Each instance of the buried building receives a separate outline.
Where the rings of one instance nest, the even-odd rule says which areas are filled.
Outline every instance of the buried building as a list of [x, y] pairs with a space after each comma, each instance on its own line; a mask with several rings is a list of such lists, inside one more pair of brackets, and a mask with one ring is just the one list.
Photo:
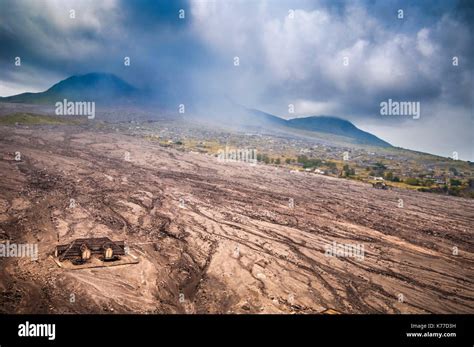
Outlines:
[[124, 256], [126, 254], [124, 241], [112, 241], [106, 237], [101, 238], [83, 238], [77, 239], [68, 244], [56, 246], [55, 252], [55, 256], [60, 261], [70, 260], [74, 264], [81, 264], [87, 262], [93, 255], [104, 261], [111, 261], [120, 259], [120, 256]]

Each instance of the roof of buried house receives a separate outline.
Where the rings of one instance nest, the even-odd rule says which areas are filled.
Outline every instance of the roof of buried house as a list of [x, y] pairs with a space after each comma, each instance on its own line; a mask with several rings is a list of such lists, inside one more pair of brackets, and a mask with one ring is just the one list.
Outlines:
[[111, 247], [114, 254], [119, 255], [125, 255], [125, 248], [124, 241], [112, 241], [107, 237], [103, 237], [101, 238], [80, 238], [75, 240], [68, 244], [64, 245], [59, 245], [56, 247], [57, 253], [61, 261], [65, 259], [75, 258], [81, 255], [81, 248], [84, 244], [89, 249], [90, 249], [92, 253], [101, 252], [107, 247]]

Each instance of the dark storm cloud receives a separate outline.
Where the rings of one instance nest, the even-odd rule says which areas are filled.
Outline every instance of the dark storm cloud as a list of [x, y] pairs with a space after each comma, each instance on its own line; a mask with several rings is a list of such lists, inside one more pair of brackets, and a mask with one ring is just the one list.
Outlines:
[[184, 10], [186, 15], [189, 11], [189, 5], [188, 1], [182, 0], [165, 1], [147, 0], [137, 0], [133, 1], [125, 0], [121, 0], [119, 6], [124, 17], [124, 23], [136, 28], [138, 23], [141, 28], [155, 29], [157, 28], [161, 29], [165, 27], [173, 27], [173, 30], [182, 30], [183, 26], [186, 26], [186, 22], [181, 21], [178, 16], [179, 10]]
[[[378, 114], [380, 102], [389, 98], [421, 102], [424, 113], [417, 125], [427, 141], [435, 142], [437, 122], [446, 114], [457, 118], [443, 130], [454, 133], [472, 126], [472, 79], [474, 48], [472, 41], [472, 3], [468, 1], [415, 1], [411, 0], [357, 1], [302, 0], [298, 1], [167, 1], [83, 0], [63, 1], [5, 0], [0, 2], [0, 94], [46, 89], [52, 84], [71, 75], [95, 71], [112, 72], [139, 87], [154, 91], [153, 95], [172, 104], [201, 101], [202, 106], [227, 98], [250, 107], [259, 108], [285, 117], [302, 115], [329, 114], [345, 117], [359, 124], [404, 125], [400, 119], [380, 118]], [[296, 114], [290, 116], [286, 110], [289, 103], [296, 105]], [[16, 56], [22, 57], [21, 69], [12, 65]], [[401, 136], [390, 141], [401, 146], [405, 140]], [[404, 20], [397, 19], [397, 9], [404, 9]], [[122, 60], [126, 56], [131, 58], [131, 66], [125, 67]], [[185, 10], [186, 20], [178, 19], [179, 9]], [[240, 57], [240, 67], [233, 66], [234, 56]], [[459, 67], [452, 66], [453, 56], [459, 57]], [[76, 19], [69, 19], [70, 9], [76, 10]], [[471, 139], [458, 134], [463, 140], [466, 148]], [[349, 57], [349, 66], [342, 66], [343, 57]], [[289, 19], [289, 10], [293, 10], [294, 18]]]
[[[184, 1], [106, 1], [107, 7], [92, 1], [71, 1], [67, 2], [55, 1], [38, 2], [32, 1], [1, 1], [0, 22], [0, 40], [2, 48], [0, 52], [0, 80], [5, 83], [10, 82], [16, 83], [24, 81], [26, 75], [44, 75], [50, 84], [51, 79], [64, 78], [72, 74], [86, 73], [92, 71], [105, 71], [115, 73], [145, 87], [150, 87], [158, 81], [165, 83], [175, 76], [181, 74], [191, 62], [191, 57], [198, 61], [201, 57], [199, 45], [187, 28], [189, 20], [180, 20], [177, 15], [182, 8], [188, 13], [188, 4]], [[16, 68], [13, 64], [15, 57], [22, 57], [22, 68]], [[130, 57], [132, 64], [126, 70], [122, 62], [125, 56]], [[25, 83], [25, 88], [39, 84], [48, 85], [39, 79], [33, 83]], [[75, 10], [75, 19], [70, 18], [70, 9]]]
[[[46, 1], [44, 7], [39, 1], [2, 1], [0, 29], [0, 63], [5, 67], [0, 74], [2, 80], [21, 79], [17, 70], [11, 68], [15, 56], [22, 57], [26, 70], [31, 72], [35, 70], [58, 76], [93, 71], [108, 70], [150, 87], [192, 76], [199, 79], [199, 71], [206, 71], [210, 80], [220, 81], [222, 76], [232, 77], [229, 61], [235, 55], [241, 55], [243, 62], [242, 68], [259, 88], [254, 93], [270, 104], [273, 98], [327, 100], [336, 94], [350, 105], [355, 114], [363, 114], [371, 109], [372, 101], [387, 97], [426, 100], [439, 97], [443, 92], [458, 102], [469, 102], [470, 96], [465, 92], [459, 91], [452, 93], [453, 87], [447, 87], [442, 83], [457, 83], [465, 71], [472, 69], [473, 46], [469, 45], [470, 35], [454, 25], [467, 21], [465, 14], [471, 7], [468, 2], [422, 1], [402, 0], [355, 2], [356, 5], [340, 1], [303, 1], [258, 3], [250, 1], [202, 2], [141, 0], [133, 1], [110, 1], [108, 6], [99, 6], [95, 2], [73, 1], [68, 2]], [[350, 48], [362, 49], [360, 62], [384, 45], [392, 49], [392, 61], [396, 62], [399, 55], [405, 65], [400, 67], [407, 83], [389, 80], [370, 89], [370, 68], [365, 63], [359, 75], [355, 68], [344, 76], [325, 73], [330, 62], [341, 58], [342, 54], [351, 55]], [[427, 59], [407, 43], [386, 43], [395, 35], [406, 35], [399, 40], [413, 39], [411, 44], [416, 45], [416, 34], [425, 27], [429, 29], [427, 46], [433, 41], [440, 49]], [[421, 73], [418, 64], [430, 65], [436, 58], [437, 70], [444, 71], [435, 78], [429, 73]], [[442, 61], [448, 62], [456, 53], [460, 58], [463, 67], [456, 70], [438, 63]], [[306, 65], [306, 78], [294, 78], [295, 64]], [[301, 14], [291, 23], [285, 18], [289, 9], [299, 10]], [[319, 41], [311, 41], [311, 30], [321, 31], [327, 36]], [[436, 28], [447, 13], [460, 21], [446, 22], [444, 27]], [[278, 68], [289, 70], [288, 78], [273, 78], [274, 73], [279, 74]], [[395, 17], [398, 8], [404, 8], [406, 18], [402, 22]], [[123, 69], [123, 56], [130, 56], [132, 63], [129, 69]], [[70, 8], [76, 9], [76, 20], [68, 19]], [[180, 20], [177, 13], [181, 9], [185, 10], [187, 20]], [[201, 8], [197, 25], [191, 12]], [[365, 93], [363, 99], [349, 92], [350, 89]], [[221, 31], [225, 42], [211, 31]], [[341, 89], [341, 79], [352, 88]], [[287, 59], [286, 65], [275, 63], [278, 59]], [[358, 62], [351, 56], [351, 64], [359, 68]], [[320, 18], [321, 24], [311, 26], [311, 22]], [[351, 29], [359, 31], [351, 36]], [[235, 93], [230, 85], [228, 93]], [[348, 11], [350, 5], [357, 10]], [[321, 16], [310, 16], [316, 12]], [[347, 31], [338, 28], [347, 27]]]

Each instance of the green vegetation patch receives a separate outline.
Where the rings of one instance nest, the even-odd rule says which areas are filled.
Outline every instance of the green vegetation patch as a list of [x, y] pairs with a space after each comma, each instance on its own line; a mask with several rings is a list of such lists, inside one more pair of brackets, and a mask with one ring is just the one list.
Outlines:
[[81, 124], [83, 121], [76, 119], [63, 117], [44, 115], [35, 114], [29, 113], [15, 113], [8, 115], [4, 116], [0, 116], [0, 125], [14, 125], [18, 124], [25, 125], [74, 125]]

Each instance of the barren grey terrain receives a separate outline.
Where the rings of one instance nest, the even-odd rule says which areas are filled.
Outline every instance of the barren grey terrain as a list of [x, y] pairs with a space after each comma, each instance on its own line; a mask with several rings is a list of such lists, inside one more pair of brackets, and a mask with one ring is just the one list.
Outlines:
[[[136, 137], [84, 127], [68, 126], [7, 127], [0, 127], [0, 232], [3, 239], [18, 243], [39, 243], [40, 258], [36, 261], [26, 258], [0, 258], [0, 312], [10, 313], [318, 313], [330, 309], [343, 313], [474, 313], [473, 200], [404, 190], [378, 190], [364, 183], [290, 171], [270, 166], [223, 162], [210, 155], [181, 152]], [[77, 238], [107, 236], [113, 240], [125, 240], [139, 260], [138, 264], [90, 269], [70, 270], [58, 267], [51, 257], [57, 243], [67, 243]], [[327, 256], [324, 249], [335, 241], [340, 244], [364, 245], [364, 258]], [[21, 161], [14, 160], [15, 152], [21, 152]]]

